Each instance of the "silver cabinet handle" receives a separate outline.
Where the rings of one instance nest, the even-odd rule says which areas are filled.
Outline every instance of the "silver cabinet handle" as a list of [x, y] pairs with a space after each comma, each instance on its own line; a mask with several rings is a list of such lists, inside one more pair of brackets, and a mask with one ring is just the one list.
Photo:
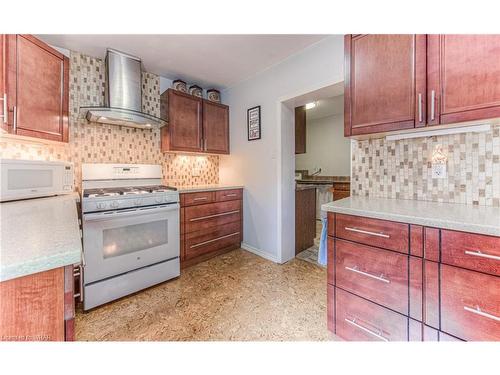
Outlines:
[[236, 211], [232, 211], [223, 213], [216, 214], [190, 219], [190, 222], [193, 222], [207, 219], [217, 217], [234, 214], [240, 212], [240, 210], [234, 210]]
[[3, 101], [3, 115], [1, 116], [3, 119], [3, 123], [6, 124], [7, 124], [8, 119], [7, 102], [7, 95], [5, 92], [3, 95], [3, 98], [0, 98], [1, 101]]
[[500, 261], [500, 256], [497, 256], [483, 253], [480, 251], [479, 250], [475, 251], [466, 250], [465, 253], [466, 255], [470, 255], [485, 258]]
[[390, 238], [390, 236], [386, 234], [382, 233], [367, 231], [361, 229], [349, 227], [344, 227], [345, 230], [354, 232], [359, 233], [371, 235], [379, 237], [388, 238]]
[[390, 283], [390, 280], [383, 277], [385, 275], [381, 274], [382, 275], [378, 276], [362, 271], [361, 272], [358, 268], [358, 266], [353, 266], [355, 267], [345, 267], [346, 270], [359, 274], [369, 277], [382, 282], [389, 283]]
[[17, 129], [17, 107], [15, 106], [13, 106], [13, 131], [15, 132]]
[[191, 244], [190, 248], [194, 248], [208, 244], [214, 242], [240, 234], [240, 232], [236, 232], [234, 233], [216, 238], [192, 245]]
[[238, 195], [235, 193], [231, 193], [233, 194], [229, 194], [223, 195], [226, 197], [235, 197]]
[[418, 114], [419, 122], [422, 122], [423, 118], [422, 117], [422, 93], [419, 93], [418, 96]]
[[352, 320], [346, 318], [343, 320], [348, 323], [365, 332], [383, 341], [388, 342], [390, 341], [380, 333], [382, 333], [380, 329], [379, 333], [373, 331], [369, 329], [364, 327], [356, 322], [356, 318], [355, 318]]
[[193, 201], [199, 201], [206, 200], [209, 198], [205, 197], [197, 197], [199, 198], [194, 198]]
[[500, 322], [500, 317], [484, 312], [477, 306], [475, 309], [467, 306], [464, 306], [464, 310], [481, 316], [484, 317]]
[[432, 90], [431, 93], [431, 120], [434, 120], [435, 118], [435, 90]]

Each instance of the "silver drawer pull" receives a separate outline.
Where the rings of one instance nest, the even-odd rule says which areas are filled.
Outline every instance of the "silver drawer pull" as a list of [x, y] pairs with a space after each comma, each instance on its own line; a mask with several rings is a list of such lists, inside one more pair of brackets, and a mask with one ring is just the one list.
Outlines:
[[355, 318], [352, 320], [345, 318], [344, 320], [348, 323], [369, 334], [383, 341], [388, 342], [390, 341], [385, 337], [383, 336], [382, 335], [380, 330], [379, 333], [373, 331], [360, 325], [361, 324], [356, 323], [356, 318]]
[[419, 93], [418, 96], [418, 121], [421, 122], [422, 122], [422, 93]]
[[353, 232], [371, 235], [379, 237], [388, 238], [390, 238], [390, 236], [384, 233], [380, 233], [367, 231], [361, 229], [349, 227], [344, 227], [345, 230]]
[[235, 197], [238, 195], [235, 193], [231, 193], [233, 194], [229, 194], [223, 195], [226, 197]]
[[7, 124], [8, 118], [7, 98], [7, 93], [6, 95], [5, 92], [2, 98], [0, 98], [0, 101], [3, 101], [3, 115], [0, 116], [0, 117], [4, 118], [3, 119], [4, 124]]
[[431, 93], [431, 120], [434, 120], [435, 118], [435, 90], [432, 90]]
[[231, 234], [223, 236], [213, 239], [199, 243], [190, 246], [190, 248], [194, 248], [208, 244], [214, 242], [240, 234], [240, 232], [236, 232]]
[[355, 267], [345, 267], [346, 270], [363, 275], [374, 279], [380, 281], [387, 283], [390, 283], [390, 280], [383, 277], [385, 275], [381, 274], [382, 275], [378, 276], [365, 272], [361, 271], [358, 269], [358, 266], [353, 266]]
[[238, 213], [241, 211], [237, 210], [234, 210], [236, 211], [233, 211], [222, 213], [211, 215], [201, 217], [190, 219], [190, 222], [193, 222], [207, 219], [212, 218]]
[[484, 317], [500, 322], [500, 317], [484, 312], [478, 307], [477, 305], [475, 309], [467, 306], [464, 306], [464, 310], [481, 316]]
[[482, 252], [478, 250], [476, 251], [472, 251], [466, 250], [465, 253], [466, 255], [470, 255], [485, 258], [500, 261], [500, 256], [498, 256], [482, 253]]
[[205, 197], [197, 197], [199, 198], [194, 198], [193, 201], [199, 201], [206, 200], [209, 198]]

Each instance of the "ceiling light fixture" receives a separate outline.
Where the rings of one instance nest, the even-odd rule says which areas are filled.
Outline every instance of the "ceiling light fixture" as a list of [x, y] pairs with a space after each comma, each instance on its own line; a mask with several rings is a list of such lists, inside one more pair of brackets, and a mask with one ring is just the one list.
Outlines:
[[316, 102], [309, 102], [311, 103], [307, 103], [305, 106], [305, 109], [308, 110], [316, 107]]

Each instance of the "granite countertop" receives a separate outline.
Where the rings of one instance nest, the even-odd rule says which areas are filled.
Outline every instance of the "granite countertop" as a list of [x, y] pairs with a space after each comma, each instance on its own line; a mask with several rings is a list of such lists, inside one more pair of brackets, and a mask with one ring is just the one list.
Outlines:
[[306, 184], [296, 183], [295, 189], [296, 191], [300, 191], [304, 190], [320, 188], [324, 188], [326, 186], [323, 184]]
[[349, 177], [339, 177], [339, 178], [320, 180], [322, 179], [301, 179], [295, 181], [298, 183], [303, 184], [307, 184], [328, 185], [332, 185], [336, 183], [350, 183], [350, 181]]
[[82, 250], [76, 203], [79, 194], [74, 193], [67, 195], [0, 203], [0, 234], [1, 238], [0, 251], [0, 282], [68, 265], [80, 263]]
[[500, 207], [493, 207], [448, 203], [442, 203], [425, 201], [358, 197], [349, 197], [322, 205], [321, 210], [388, 220], [441, 228], [489, 235], [500, 236]]
[[206, 191], [216, 191], [220, 190], [239, 189], [244, 188], [244, 186], [234, 185], [214, 184], [212, 185], [200, 185], [188, 186], [176, 187], [179, 193], [201, 192]]

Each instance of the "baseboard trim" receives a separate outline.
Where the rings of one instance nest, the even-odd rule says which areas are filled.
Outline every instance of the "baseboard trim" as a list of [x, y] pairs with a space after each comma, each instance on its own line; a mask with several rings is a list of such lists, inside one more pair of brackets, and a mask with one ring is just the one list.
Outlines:
[[241, 248], [254, 254], [271, 261], [275, 263], [280, 263], [278, 259], [274, 256], [259, 249], [247, 244], [243, 242], [241, 244]]

